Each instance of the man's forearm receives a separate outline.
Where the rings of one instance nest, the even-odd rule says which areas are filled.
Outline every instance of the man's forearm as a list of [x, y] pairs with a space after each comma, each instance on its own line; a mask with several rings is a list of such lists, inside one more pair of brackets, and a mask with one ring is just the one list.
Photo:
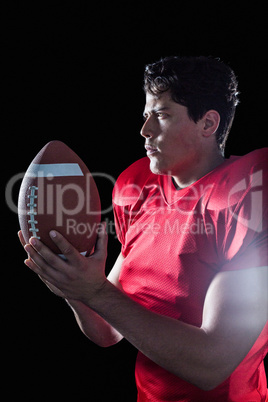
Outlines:
[[[59, 258], [37, 239], [31, 239], [30, 244], [24, 247], [29, 256], [25, 264], [48, 283], [58, 290], [69, 300], [80, 300], [82, 305], [75, 301], [72, 307], [75, 309], [80, 324], [86, 334], [92, 339], [92, 324], [96, 335], [100, 328], [114, 342], [113, 328], [130, 342], [150, 359], [167, 370], [205, 390], [214, 388], [229, 376], [246, 356], [256, 341], [266, 323], [267, 317], [267, 267], [262, 267], [218, 273], [207, 290], [203, 308], [203, 320], [201, 328], [196, 327], [171, 318], [154, 313], [137, 303], [115, 286], [119, 280], [114, 279], [110, 283], [105, 274], [105, 268], [107, 237], [103, 231], [99, 238], [95, 252], [90, 258], [83, 258], [59, 233], [53, 232], [54, 242], [66, 257], [66, 262]], [[98, 315], [91, 314], [92, 309]], [[122, 268], [119, 263], [117, 268]], [[89, 308], [84, 308], [83, 303]]]
[[94, 298], [94, 300], [89, 300], [88, 304], [112, 326], [118, 330], [128, 341], [149, 358], [162, 367], [176, 375], [204, 389], [208, 389], [213, 381], [209, 378], [210, 374], [215, 378], [215, 372], [218, 361], [208, 367], [207, 362], [212, 363], [208, 357], [208, 351], [212, 348], [207, 335], [202, 329], [178, 321], [174, 319], [151, 312], [131, 299], [107, 281], [106, 285], [99, 296]]
[[84, 304], [79, 301], [75, 300], [66, 300], [67, 304], [70, 306], [74, 313], [77, 322], [82, 332], [92, 341], [98, 345], [103, 347], [107, 347], [117, 343], [123, 338], [119, 332], [117, 331], [98, 314], [90, 308]]

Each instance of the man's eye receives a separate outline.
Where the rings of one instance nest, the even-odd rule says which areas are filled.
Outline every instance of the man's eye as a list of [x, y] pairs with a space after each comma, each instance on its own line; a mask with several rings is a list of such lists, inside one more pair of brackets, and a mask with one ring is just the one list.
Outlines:
[[167, 117], [167, 114], [166, 113], [158, 112], [157, 115], [158, 118], [163, 119]]

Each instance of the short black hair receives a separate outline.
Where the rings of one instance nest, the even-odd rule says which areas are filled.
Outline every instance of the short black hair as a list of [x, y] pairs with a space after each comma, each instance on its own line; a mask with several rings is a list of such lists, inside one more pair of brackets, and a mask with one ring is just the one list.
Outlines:
[[236, 106], [239, 102], [238, 95], [238, 81], [232, 69], [227, 65], [218, 59], [208, 56], [187, 56], [181, 57], [173, 56], [164, 58], [153, 64], [149, 64], [145, 67], [144, 80], [144, 91], [156, 96], [170, 89], [172, 100], [186, 107], [187, 107], [188, 115], [195, 123], [202, 118], [207, 111], [212, 109], [217, 111], [220, 116], [220, 123], [216, 135], [216, 139], [219, 149], [224, 153], [225, 144], [234, 118]]

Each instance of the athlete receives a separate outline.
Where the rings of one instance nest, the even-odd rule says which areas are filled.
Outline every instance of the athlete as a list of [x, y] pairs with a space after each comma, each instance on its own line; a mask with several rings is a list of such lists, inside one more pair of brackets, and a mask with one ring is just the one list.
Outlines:
[[36, 273], [54, 293], [66, 299], [73, 311], [81, 329], [93, 342], [105, 347], [115, 344], [124, 337], [139, 350], [135, 373], [139, 402], [154, 401], [238, 401], [265, 401], [268, 396], [263, 359], [267, 353], [268, 326], [267, 321], [268, 288], [267, 251], [267, 172], [265, 168], [267, 160], [267, 149], [256, 150], [244, 156], [224, 158], [224, 146], [231, 127], [238, 101], [237, 80], [231, 68], [218, 60], [206, 57], [169, 57], [147, 66], [145, 72], [145, 95], [144, 124], [140, 133], [144, 137], [147, 156], [136, 162], [119, 176], [113, 192], [114, 211], [118, 237], [122, 245], [121, 252], [107, 279], [105, 273], [107, 242], [105, 225], [101, 224], [95, 252], [89, 257], [82, 256], [55, 230], [49, 234], [66, 258], [66, 262], [54, 254], [39, 240], [32, 237], [27, 245], [19, 234], [28, 256], [25, 264]]

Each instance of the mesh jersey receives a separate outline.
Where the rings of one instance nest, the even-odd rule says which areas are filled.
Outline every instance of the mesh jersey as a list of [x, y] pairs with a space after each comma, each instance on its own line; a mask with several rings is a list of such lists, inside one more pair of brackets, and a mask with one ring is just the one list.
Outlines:
[[[176, 190], [171, 177], [163, 175], [156, 175], [150, 172], [148, 158], [144, 158], [134, 163], [119, 176], [114, 189], [113, 198], [115, 221], [118, 238], [122, 244], [122, 253], [125, 257], [119, 279], [124, 290], [132, 299], [153, 311], [198, 327], [201, 325], [204, 300], [208, 288], [212, 280], [219, 271], [238, 270], [267, 265], [267, 218], [267, 194], [266, 190], [267, 174], [266, 168], [268, 149], [260, 149], [242, 157], [233, 156], [215, 169], [187, 188]], [[218, 401], [265, 401], [267, 386], [263, 360], [268, 351], [267, 339], [268, 329], [267, 325], [246, 357], [228, 379], [212, 391], [203, 391], [163, 369], [139, 352], [135, 371], [139, 402], [152, 401]]]

